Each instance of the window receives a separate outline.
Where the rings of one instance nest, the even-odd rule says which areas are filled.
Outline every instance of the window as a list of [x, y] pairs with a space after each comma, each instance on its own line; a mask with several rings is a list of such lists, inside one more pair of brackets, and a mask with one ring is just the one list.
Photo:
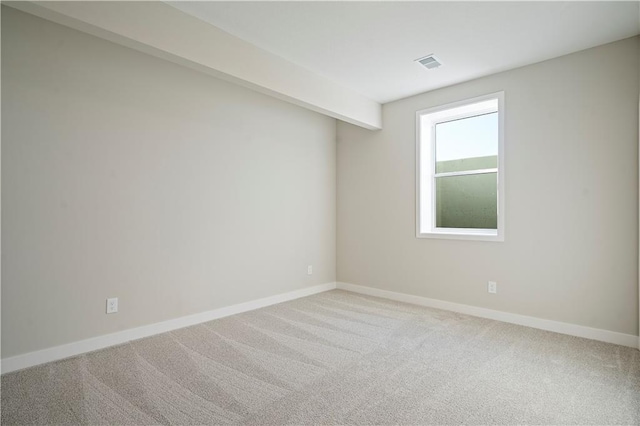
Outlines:
[[503, 138], [504, 96], [502, 92], [424, 110], [417, 112], [417, 237], [504, 241], [504, 153]]

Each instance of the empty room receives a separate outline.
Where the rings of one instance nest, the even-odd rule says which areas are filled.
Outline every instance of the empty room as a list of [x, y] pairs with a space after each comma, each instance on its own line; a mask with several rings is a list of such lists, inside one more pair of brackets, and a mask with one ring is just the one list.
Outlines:
[[430, 2], [3, 1], [1, 5], [1, 425], [640, 425], [639, 240], [640, 1]]

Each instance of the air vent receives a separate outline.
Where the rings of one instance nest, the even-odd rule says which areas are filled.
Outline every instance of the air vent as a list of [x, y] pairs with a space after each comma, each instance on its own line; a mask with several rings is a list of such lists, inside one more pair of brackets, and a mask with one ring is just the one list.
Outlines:
[[416, 60], [416, 62], [417, 62], [423, 66], [428, 69], [434, 69], [439, 67], [443, 64], [432, 54]]

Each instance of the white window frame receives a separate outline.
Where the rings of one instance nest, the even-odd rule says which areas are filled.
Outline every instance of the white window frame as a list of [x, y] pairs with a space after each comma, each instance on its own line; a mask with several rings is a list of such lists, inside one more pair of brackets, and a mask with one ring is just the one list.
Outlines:
[[[504, 102], [504, 92], [498, 92], [422, 110], [416, 112], [416, 238], [425, 238], [492, 241], [504, 242], [505, 234], [505, 182], [504, 117], [505, 113]], [[429, 122], [428, 129], [423, 129], [423, 117], [432, 114], [471, 105], [490, 100], [497, 100], [498, 126], [498, 169], [489, 169], [435, 174], [435, 128], [436, 124], [480, 115], [494, 112], [496, 108], [486, 109], [474, 109], [456, 114], [445, 114], [443, 118], [438, 118]], [[437, 177], [468, 175], [497, 172], [497, 215], [497, 229], [451, 228], [437, 228], [435, 222], [435, 181]]]

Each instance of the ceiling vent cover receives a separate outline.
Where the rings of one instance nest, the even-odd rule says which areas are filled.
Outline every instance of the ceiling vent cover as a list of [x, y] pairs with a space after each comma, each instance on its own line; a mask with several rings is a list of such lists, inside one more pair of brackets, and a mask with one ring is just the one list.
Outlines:
[[440, 67], [442, 64], [435, 55], [432, 54], [416, 60], [416, 62], [417, 62], [423, 66], [428, 69], [434, 69]]

